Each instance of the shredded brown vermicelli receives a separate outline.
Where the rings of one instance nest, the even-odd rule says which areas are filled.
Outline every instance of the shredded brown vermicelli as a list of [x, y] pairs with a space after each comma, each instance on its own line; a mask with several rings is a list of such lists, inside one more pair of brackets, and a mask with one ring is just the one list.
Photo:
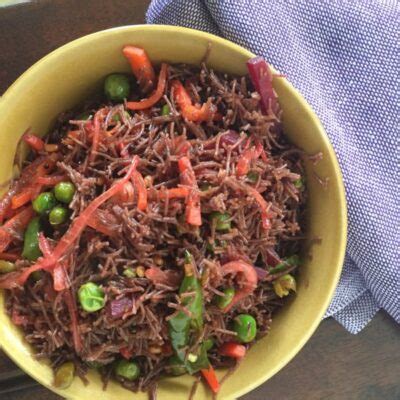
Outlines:
[[[188, 351], [194, 351], [206, 338], [213, 338], [215, 346], [207, 353], [213, 368], [234, 367], [235, 360], [218, 354], [218, 346], [235, 339], [236, 333], [232, 329], [232, 318], [241, 313], [251, 314], [257, 321], [258, 339], [269, 332], [273, 314], [284, 302], [274, 291], [273, 282], [286, 273], [296, 274], [296, 265], [275, 274], [269, 274], [270, 268], [284, 258], [298, 253], [304, 235], [302, 224], [306, 198], [304, 188], [295, 184], [303, 175], [302, 152], [288, 142], [282, 130], [280, 112], [261, 113], [259, 98], [248, 77], [236, 77], [211, 71], [204, 65], [200, 68], [177, 65], [168, 67], [168, 82], [175, 79], [185, 82], [192, 99], [200, 103], [210, 102], [222, 117], [199, 124], [184, 119], [175, 103], [168, 85], [163, 99], [149, 110], [128, 113], [124, 105], [98, 102], [84, 107], [93, 114], [102, 108], [101, 132], [113, 132], [103, 139], [90, 160], [91, 140], [85, 128], [87, 121], [79, 120], [79, 112], [64, 114], [46, 140], [59, 145], [59, 156], [54, 174], [65, 174], [77, 189], [70, 207], [72, 221], [98, 196], [113, 185], [127, 169], [126, 157], [121, 157], [121, 145], [129, 159], [136, 155], [140, 158], [138, 170], [144, 179], [148, 195], [147, 210], [138, 210], [136, 190], [126, 202], [109, 200], [98, 209], [98, 217], [112, 234], [107, 235], [87, 226], [65, 258], [69, 287], [77, 309], [78, 328], [83, 348], [77, 353], [73, 340], [71, 315], [63, 292], [54, 292], [51, 274], [44, 272], [35, 279], [31, 277], [23, 287], [17, 287], [8, 291], [7, 308], [10, 314], [24, 317], [22, 325], [26, 340], [34, 347], [38, 358], [49, 358], [55, 369], [68, 360], [74, 361], [78, 375], [83, 379], [89, 368], [97, 368], [106, 382], [113, 377], [128, 389], [154, 392], [156, 382], [167, 373], [166, 366], [171, 354], [168, 320], [181, 311], [190, 313], [180, 302], [178, 282], [183, 278], [184, 250], [188, 250], [194, 258], [204, 297], [204, 329]], [[161, 195], [168, 189], [181, 187], [177, 165], [180, 157], [178, 149], [184, 139], [191, 143], [188, 155], [199, 187], [202, 226], [191, 226], [185, 220], [185, 200]], [[231, 275], [221, 274], [221, 265], [233, 260], [242, 260], [258, 268], [259, 280], [254, 291], [226, 313], [215, 305], [215, 298], [226, 287], [241, 287], [241, 282]], [[95, 314], [84, 311], [76, 300], [78, 288], [88, 281], [101, 285], [106, 294], [106, 306]], [[121, 349], [129, 349], [140, 367], [141, 373], [139, 380], [129, 381], [114, 375], [113, 363], [121, 358]], [[238, 177], [236, 172], [238, 161], [245, 150], [257, 143], [261, 143], [266, 156], [251, 161], [250, 169], [253, 174]], [[209, 217], [215, 211], [231, 215], [231, 230], [219, 232]], [[147, 278], [145, 272], [152, 267], [172, 272], [170, 282], [157, 283]], [[263, 228], [259, 205], [251, 189], [257, 190], [268, 204], [269, 229]], [[57, 243], [68, 228], [64, 226], [52, 232], [52, 243]], [[170, 115], [161, 115], [162, 104], [169, 104]], [[135, 271], [136, 277], [127, 277], [123, 273], [128, 267]], [[30, 264], [21, 259], [17, 264], [20, 269]], [[77, 130], [75, 136], [66, 134]]]

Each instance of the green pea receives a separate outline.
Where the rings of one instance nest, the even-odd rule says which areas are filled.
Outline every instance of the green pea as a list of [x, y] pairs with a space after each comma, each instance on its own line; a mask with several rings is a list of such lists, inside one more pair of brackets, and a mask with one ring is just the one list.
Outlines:
[[76, 120], [80, 120], [84, 121], [89, 120], [92, 116], [92, 115], [89, 111], [85, 111], [87, 112], [84, 112], [80, 114], [76, 117]]
[[104, 83], [104, 90], [106, 97], [112, 101], [122, 101], [128, 97], [130, 92], [130, 85], [128, 77], [122, 74], [112, 74], [107, 76]]
[[63, 223], [67, 220], [68, 216], [68, 210], [65, 208], [60, 206], [56, 206], [50, 211], [49, 216], [49, 221], [51, 225], [58, 225]]
[[240, 341], [244, 343], [248, 343], [254, 340], [256, 336], [257, 330], [256, 320], [251, 315], [247, 314], [240, 314], [234, 318], [233, 330], [237, 333], [237, 337]]
[[207, 351], [211, 350], [214, 346], [214, 344], [215, 344], [213, 339], [211, 338], [210, 338], [204, 341], [204, 347], [206, 351]]
[[247, 178], [250, 182], [255, 183], [258, 181], [259, 177], [259, 176], [258, 172], [254, 171], [250, 171], [249, 173], [248, 171]]
[[224, 295], [222, 296], [217, 296], [217, 304], [220, 309], [223, 309], [228, 306], [231, 302], [235, 294], [235, 289], [233, 288], [227, 288], [223, 290]]
[[48, 211], [53, 208], [56, 204], [56, 199], [53, 193], [49, 192], [44, 192], [40, 194], [32, 201], [33, 208], [37, 213], [42, 214]]
[[123, 275], [128, 278], [133, 278], [137, 276], [136, 272], [131, 268], [127, 268], [123, 271]]
[[36, 261], [42, 254], [39, 247], [39, 240], [38, 242], [39, 233], [41, 229], [41, 225], [40, 221], [38, 217], [32, 219], [28, 225], [26, 230], [24, 234], [24, 243], [23, 247], [22, 256], [30, 261]]
[[289, 295], [290, 290], [296, 292], [296, 283], [295, 279], [292, 275], [288, 274], [285, 274], [273, 282], [273, 285], [275, 293], [281, 298], [285, 296]]
[[76, 189], [73, 183], [71, 182], [60, 182], [54, 187], [54, 191], [55, 197], [57, 200], [63, 203], [68, 204], [71, 202], [75, 193]]
[[295, 181], [294, 182], [294, 186], [299, 189], [303, 188], [304, 185], [303, 180], [304, 179], [300, 178]]
[[210, 216], [211, 220], [215, 223], [216, 230], [219, 231], [229, 231], [231, 228], [231, 215], [227, 213], [213, 212]]
[[175, 355], [171, 357], [170, 357], [168, 361], [167, 372], [174, 376], [177, 376], [182, 375], [186, 373], [186, 369], [184, 365], [180, 359]]
[[167, 104], [163, 105], [163, 106], [161, 110], [161, 115], [164, 116], [165, 116], [170, 114], [170, 108], [168, 104]]
[[16, 267], [14, 263], [4, 260], [0, 260], [0, 274], [7, 273], [14, 271], [15, 271]]
[[132, 361], [124, 360], [120, 360], [117, 364], [115, 368], [115, 373], [119, 376], [131, 381], [135, 380], [139, 377], [140, 373], [140, 369], [137, 363]]
[[60, 389], [64, 389], [68, 388], [71, 384], [73, 380], [75, 369], [74, 363], [69, 361], [61, 365], [58, 369], [55, 374], [54, 382], [54, 386]]
[[92, 282], [88, 282], [80, 287], [78, 291], [78, 297], [81, 305], [84, 310], [88, 312], [94, 312], [99, 310], [103, 308], [105, 304], [105, 295], [103, 289], [98, 285]]

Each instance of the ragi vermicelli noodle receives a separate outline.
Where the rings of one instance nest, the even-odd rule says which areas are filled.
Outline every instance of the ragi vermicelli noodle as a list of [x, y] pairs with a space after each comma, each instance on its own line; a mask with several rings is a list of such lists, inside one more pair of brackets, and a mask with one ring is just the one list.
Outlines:
[[[106, 383], [112, 376], [131, 390], [152, 390], [160, 376], [201, 372], [213, 391], [219, 391], [213, 368], [234, 367], [254, 341], [269, 332], [273, 312], [283, 304], [283, 297], [294, 291], [305, 199], [301, 152], [286, 140], [282, 130], [280, 106], [271, 85], [272, 76], [267, 64], [260, 57], [249, 61], [250, 76], [236, 77], [212, 71], [203, 64], [200, 68], [183, 65], [163, 65], [156, 74], [143, 51], [128, 45], [123, 52], [131, 63], [136, 80], [115, 74], [106, 81], [106, 93], [115, 101], [95, 100], [78, 110], [61, 115], [54, 130], [46, 136], [44, 142], [28, 133], [24, 137], [32, 151], [20, 178], [12, 183], [9, 191], [0, 202], [0, 267], [3, 272], [0, 287], [7, 288], [7, 309], [14, 323], [20, 326], [39, 358], [49, 358], [56, 372], [56, 384], [62, 387], [70, 384], [63, 379], [73, 371], [84, 380], [88, 368], [97, 368]], [[123, 91], [130, 90], [129, 102], [117, 101]]]

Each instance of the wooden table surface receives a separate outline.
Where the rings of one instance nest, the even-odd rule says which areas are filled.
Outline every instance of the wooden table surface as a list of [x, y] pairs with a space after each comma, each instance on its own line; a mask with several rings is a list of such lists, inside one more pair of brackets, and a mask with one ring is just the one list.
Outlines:
[[[312, 338], [292, 362], [265, 384], [242, 398], [242, 400], [319, 400], [323, 399], [336, 400], [400, 400], [400, 336], [398, 327], [385, 313], [380, 312], [361, 334], [355, 336], [348, 333], [337, 323], [331, 319], [323, 321]], [[40, 58], [61, 45], [81, 36], [96, 31], [117, 26], [143, 23], [149, 0], [49, 0], [31, 1], [25, 0], [13, 6], [2, 7], [0, 1], [0, 94], [4, 91], [21, 73]], [[61, 398], [45, 389], [29, 378], [20, 370], [0, 351], [0, 400], [55, 400]]]

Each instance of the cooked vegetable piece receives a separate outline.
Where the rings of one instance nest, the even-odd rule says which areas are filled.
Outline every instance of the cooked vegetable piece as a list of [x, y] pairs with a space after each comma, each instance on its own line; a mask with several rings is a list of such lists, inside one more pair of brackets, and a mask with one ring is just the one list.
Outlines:
[[35, 135], [27, 133], [25, 133], [22, 138], [31, 148], [37, 151], [39, 151], [43, 149], [44, 148], [44, 144], [43, 140], [39, 137]]
[[121, 102], [129, 97], [130, 89], [130, 85], [129, 78], [122, 74], [115, 74], [117, 73], [107, 76], [104, 82], [104, 90], [105, 94], [109, 100], [117, 102]]
[[259, 176], [258, 172], [254, 171], [249, 171], [247, 174], [247, 179], [252, 183], [256, 183], [258, 181], [259, 177]]
[[213, 339], [212, 338], [208, 338], [208, 339], [204, 341], [204, 347], [206, 351], [207, 351], [211, 350], [214, 346], [215, 344]]
[[67, 204], [69, 204], [72, 200], [76, 190], [75, 185], [71, 182], [65, 181], [63, 182], [57, 183], [55, 187], [54, 188], [54, 194], [56, 199], [61, 202]]
[[299, 189], [302, 189], [304, 185], [303, 180], [304, 179], [300, 178], [295, 181], [294, 182], [294, 186]]
[[41, 227], [40, 219], [38, 217], [34, 217], [30, 222], [25, 232], [24, 237], [24, 244], [22, 254], [22, 256], [30, 261], [36, 261], [42, 254], [39, 247], [39, 241], [38, 243], [39, 234]]
[[251, 315], [247, 314], [240, 314], [234, 318], [233, 330], [237, 333], [237, 337], [240, 341], [244, 343], [248, 343], [254, 340], [256, 336], [257, 330], [257, 325], [255, 319]]
[[191, 190], [189, 194], [186, 199], [186, 208], [185, 212], [186, 222], [191, 225], [200, 226], [202, 223], [201, 216], [200, 199], [198, 191], [198, 187], [196, 178], [189, 158], [185, 156], [185, 157], [180, 158], [179, 162], [178, 162], [180, 174], [180, 178], [182, 185], [185, 185], [191, 187]]
[[126, 107], [131, 110], [144, 110], [149, 108], [156, 104], [162, 97], [164, 93], [166, 85], [166, 81], [168, 68], [167, 64], [163, 63], [161, 66], [160, 74], [159, 75], [157, 87], [150, 97], [137, 102], [127, 102]]
[[246, 347], [240, 344], [233, 342], [226, 342], [218, 349], [220, 354], [224, 356], [240, 359], [244, 357], [246, 353]]
[[5, 261], [7, 260], [0, 259], [0, 274], [2, 274], [14, 271], [16, 270], [16, 267], [14, 263], [10, 261]]
[[51, 192], [43, 192], [33, 200], [32, 204], [33, 208], [37, 213], [42, 214], [50, 210], [54, 207], [56, 206], [56, 199], [53, 193]]
[[95, 312], [103, 308], [105, 304], [105, 294], [102, 288], [98, 285], [92, 282], [88, 282], [82, 285], [81, 285], [78, 291], [78, 296], [81, 306], [85, 311], [90, 312]]
[[269, 270], [269, 274], [274, 274], [285, 271], [287, 269], [293, 266], [295, 266], [299, 265], [300, 261], [300, 259], [298, 255], [292, 255], [292, 256], [285, 258], [279, 263], [274, 267]]
[[231, 216], [229, 213], [213, 212], [210, 216], [211, 222], [212, 220], [214, 224], [215, 222], [215, 227], [217, 231], [229, 231], [231, 228]]
[[50, 211], [49, 216], [49, 221], [51, 225], [58, 225], [64, 223], [68, 218], [68, 210], [64, 207], [60, 206], [56, 206]]
[[232, 300], [223, 310], [225, 312], [229, 311], [232, 307], [244, 298], [251, 294], [256, 288], [258, 279], [257, 274], [253, 266], [241, 260], [236, 261], [232, 261], [222, 265], [221, 270], [223, 275], [231, 274], [235, 274], [237, 277], [237, 279], [241, 278], [241, 285], [240, 290], [237, 290]]
[[198, 122], [207, 121], [212, 120], [214, 116], [216, 111], [212, 105], [208, 102], [204, 103], [201, 107], [197, 104], [193, 105], [190, 97], [186, 90], [180, 81], [175, 80], [171, 83], [175, 101], [179, 107], [183, 116], [189, 121]]
[[55, 374], [54, 381], [54, 386], [59, 389], [65, 389], [69, 387], [72, 383], [74, 377], [75, 369], [74, 363], [70, 361], [68, 361], [61, 365], [57, 370]]
[[219, 392], [220, 386], [214, 369], [211, 365], [206, 369], [202, 369], [201, 372], [208, 385], [213, 392], [215, 394]]
[[1, 226], [0, 227], [0, 250], [1, 252], [5, 251], [15, 238], [23, 235], [25, 229], [29, 223], [32, 218], [34, 214], [32, 207], [26, 207], [12, 217]]
[[289, 291], [291, 290], [295, 292], [296, 290], [296, 283], [295, 279], [292, 275], [288, 274], [285, 274], [273, 282], [273, 284], [274, 290], [277, 295], [282, 298], [283, 297], [289, 295]]
[[161, 110], [161, 115], [165, 116], [170, 114], [170, 108], [168, 104], [167, 104], [163, 105], [163, 106]]
[[272, 75], [269, 64], [261, 57], [259, 56], [251, 59], [247, 62], [247, 66], [251, 80], [255, 88], [260, 95], [261, 99], [261, 105], [263, 110], [267, 115], [270, 109], [275, 115], [278, 111], [278, 105], [277, 96], [273, 88], [272, 83]]
[[123, 359], [125, 360], [121, 360], [116, 364], [115, 371], [116, 375], [125, 379], [132, 381], [136, 380], [139, 376], [140, 374], [140, 370], [139, 366], [136, 362], [130, 361]]
[[232, 301], [235, 295], [235, 289], [233, 288], [227, 288], [223, 290], [224, 295], [222, 296], [218, 296], [217, 299], [217, 304], [219, 308], [223, 309], [227, 307]]
[[[205, 348], [202, 345], [195, 361], [190, 362], [187, 358], [186, 349], [190, 339], [190, 333], [191, 329], [198, 332], [203, 328], [203, 306], [204, 308], [202, 288], [199, 279], [195, 278], [193, 267], [193, 256], [187, 251], [185, 251], [185, 276], [181, 284], [179, 291], [182, 305], [189, 311], [190, 316], [181, 310], [172, 318], [168, 321], [169, 329], [169, 334], [172, 346], [178, 359], [182, 362], [189, 373], [194, 373], [209, 365]], [[188, 296], [185, 294], [193, 294]]]
[[138, 81], [140, 87], [144, 93], [149, 92], [154, 87], [155, 83], [155, 75], [153, 67], [151, 62], [145, 50], [139, 47], [130, 45], [123, 48], [123, 53], [129, 62], [133, 73]]

